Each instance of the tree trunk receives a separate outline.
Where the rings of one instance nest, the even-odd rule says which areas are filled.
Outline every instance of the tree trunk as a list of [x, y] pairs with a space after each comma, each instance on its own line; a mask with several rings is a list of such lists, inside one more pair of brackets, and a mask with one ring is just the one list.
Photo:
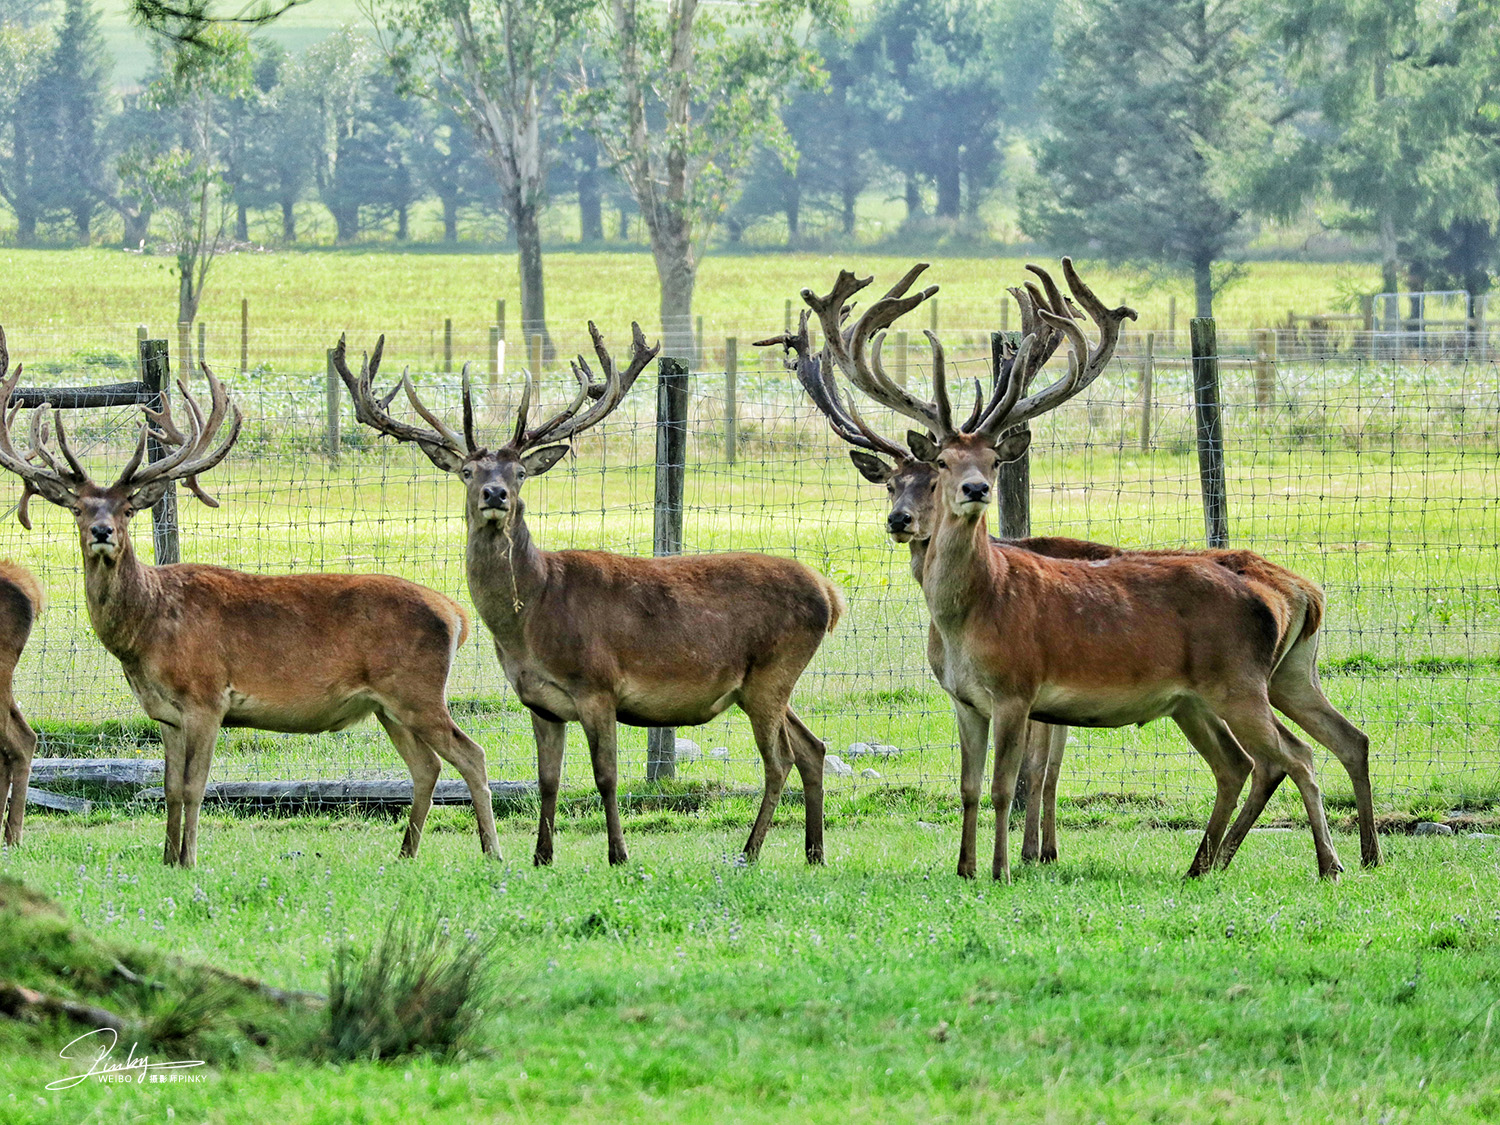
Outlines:
[[858, 194], [858, 185], [850, 181], [846, 181], [842, 189], [842, 231], [847, 236], [852, 236], [855, 230], [856, 218], [855, 208]]
[[36, 212], [28, 207], [15, 209], [17, 221], [17, 244], [24, 247], [33, 245], [36, 240], [37, 217]]
[[1212, 257], [1204, 255], [1198, 258], [1194, 263], [1194, 277], [1197, 317], [1212, 317], [1213, 292], [1212, 287]]
[[690, 242], [686, 237], [668, 237], [654, 240], [653, 253], [660, 283], [660, 309], [662, 332], [662, 355], [674, 357], [693, 363], [696, 343], [693, 327], [692, 303], [696, 278], [696, 265], [693, 260]]
[[619, 210], [618, 215], [618, 239], [621, 241], [628, 241], [630, 237], [630, 217], [626, 208], [622, 206]]
[[409, 208], [404, 204], [399, 207], [397, 212], [398, 222], [396, 238], [398, 242], [404, 242], [408, 240], [409, 234]]
[[596, 156], [591, 152], [577, 180], [577, 189], [580, 213], [580, 238], [585, 243], [604, 241], [602, 209], [602, 198], [599, 187], [599, 176]]
[[121, 211], [124, 229], [123, 240], [126, 249], [138, 249], [149, 236], [149, 230], [151, 214], [149, 210], [142, 209], [138, 211]]
[[296, 222], [294, 209], [295, 201], [292, 197], [282, 198], [280, 202], [284, 243], [296, 242]]
[[249, 241], [248, 230], [248, 217], [246, 204], [236, 203], [235, 237], [238, 242], [245, 243]]
[[349, 243], [355, 240], [360, 230], [359, 209], [357, 204], [342, 204], [338, 206], [329, 208], [335, 220], [337, 241], [341, 243]]
[[800, 212], [801, 192], [800, 185], [795, 178], [788, 178], [787, 189], [785, 193], [785, 212], [788, 225], [788, 248], [794, 247], [799, 243], [800, 229]]
[[445, 243], [455, 243], [457, 239], [458, 196], [456, 192], [442, 196], [444, 233], [443, 238]]
[[91, 240], [91, 228], [94, 209], [93, 204], [81, 205], [74, 210], [73, 217], [76, 232], [79, 239], [84, 246], [88, 246]]
[[940, 219], [959, 219], [961, 212], [961, 177], [959, 161], [954, 157], [941, 161], [935, 175], [938, 193], [935, 214]]
[[546, 323], [545, 298], [541, 238], [536, 204], [511, 199], [511, 223], [516, 239], [519, 261], [521, 300], [521, 326], [525, 338], [540, 334], [543, 339], [544, 356], [551, 359], [555, 354]]
[[907, 173], [905, 179], [905, 193], [906, 221], [911, 222], [924, 218], [925, 216], [919, 184], [914, 173]]

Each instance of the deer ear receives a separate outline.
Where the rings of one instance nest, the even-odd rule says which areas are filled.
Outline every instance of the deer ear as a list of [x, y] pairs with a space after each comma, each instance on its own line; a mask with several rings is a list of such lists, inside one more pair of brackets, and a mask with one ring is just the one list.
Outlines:
[[523, 457], [521, 462], [528, 475], [534, 476], [543, 474], [549, 469], [569, 451], [570, 447], [566, 443], [542, 448], [529, 453]]
[[421, 450], [437, 468], [446, 472], [455, 473], [461, 469], [465, 459], [463, 455], [456, 452], [445, 445], [438, 445], [421, 442], [417, 445]]
[[913, 455], [917, 460], [931, 464], [936, 462], [940, 452], [936, 443], [926, 434], [918, 431], [913, 430], [907, 432], [907, 444]]
[[128, 501], [131, 508], [137, 511], [141, 511], [155, 506], [167, 493], [175, 482], [169, 478], [149, 482], [130, 494]]
[[1032, 436], [1029, 430], [1022, 431], [1003, 436], [995, 445], [995, 453], [1002, 463], [1008, 463], [1018, 460], [1026, 454], [1031, 443]]
[[870, 453], [860, 450], [849, 450], [852, 462], [865, 479], [873, 483], [880, 484], [886, 483], [890, 478], [893, 472], [893, 468], [880, 458]]

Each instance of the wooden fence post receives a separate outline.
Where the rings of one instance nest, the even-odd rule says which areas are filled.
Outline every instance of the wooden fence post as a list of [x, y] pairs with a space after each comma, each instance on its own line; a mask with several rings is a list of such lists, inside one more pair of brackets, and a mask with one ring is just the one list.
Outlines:
[[505, 339], [506, 315], [506, 301], [503, 299], [497, 299], [496, 304], [496, 317], [495, 324], [499, 331], [499, 335], [501, 339]]
[[145, 351], [143, 346], [148, 338], [149, 333], [148, 326], [142, 324], [137, 326], [137, 343], [138, 353], [137, 376], [140, 381], [145, 382], [145, 372], [144, 363]]
[[1142, 401], [1140, 423], [1140, 451], [1149, 453], [1153, 420], [1154, 347], [1155, 339], [1155, 332], [1146, 332], [1145, 337], [1145, 346], [1140, 375]]
[[501, 362], [500, 356], [502, 345], [501, 329], [496, 325], [492, 325], [489, 330], [489, 345], [487, 367], [488, 385], [490, 389], [489, 398], [491, 402], [495, 401], [499, 381]]
[[1168, 334], [1167, 343], [1169, 348], [1175, 347], [1176, 295], [1169, 295], [1168, 300]]
[[190, 384], [192, 380], [192, 353], [191, 322], [185, 321], [180, 321], [177, 326], [178, 332], [179, 360], [181, 376], [184, 382]]
[[696, 315], [695, 320], [694, 350], [695, 354], [694, 369], [701, 372], [705, 370], [708, 365], [705, 348], [704, 325], [704, 319], [702, 315]]
[[898, 330], [895, 334], [895, 342], [893, 358], [893, 376], [897, 384], [902, 387], [907, 386], [908, 372], [908, 351], [909, 341], [908, 332], [904, 330]]
[[784, 306], [784, 332], [789, 335], [792, 330], [792, 303], [791, 299], [786, 299]]
[[325, 448], [331, 465], [336, 467], [339, 461], [340, 441], [340, 393], [341, 381], [334, 364], [334, 349], [329, 349], [326, 354], [326, 419]]
[[443, 344], [444, 366], [444, 373], [451, 373], [453, 369], [453, 322], [451, 317], [444, 320], [444, 340]]
[[537, 379], [541, 378], [543, 359], [543, 337], [539, 334], [533, 334], [530, 340], [530, 360], [533, 377]]
[[1227, 547], [1227, 486], [1225, 471], [1215, 319], [1192, 318], [1190, 325], [1196, 430], [1207, 545], [1211, 548]]
[[199, 321], [197, 325], [197, 349], [196, 357], [198, 366], [206, 363], [206, 322]]
[[[173, 482], [152, 510], [153, 548], [156, 565], [181, 562], [176, 488]], [[170, 387], [169, 341], [145, 339], [139, 343], [139, 360], [143, 381], [156, 397], [150, 405], [152, 409], [160, 409]], [[169, 450], [148, 431], [147, 442], [147, 457], [149, 462], [156, 462], [167, 456]]]
[[[684, 360], [673, 357], [660, 357], [657, 404], [653, 554], [658, 557], [681, 554], [683, 542], [683, 529], [689, 366]], [[647, 781], [669, 779], [675, 776], [675, 728], [648, 729]]]
[[726, 461], [730, 466], [735, 463], [737, 450], [737, 337], [728, 337], [725, 342], [724, 434]]
[[[1016, 540], [1030, 535], [1030, 476], [1028, 451], [1019, 458], [1000, 466], [997, 477], [997, 492], [1000, 535], [1004, 538]], [[1002, 351], [1008, 336], [1003, 332], [991, 332], [992, 383], [998, 383], [1002, 368]], [[1019, 428], [1029, 432], [1029, 424]]]
[[1274, 335], [1270, 330], [1263, 329], [1256, 331], [1256, 353], [1254, 363], [1255, 396], [1258, 413], [1265, 417], [1274, 405], [1274, 392], [1276, 375]]
[[930, 316], [930, 328], [934, 335], [937, 335], [939, 330], [939, 298], [935, 296], [929, 300]]
[[242, 374], [248, 372], [249, 328], [249, 313], [248, 298], [242, 298], [241, 303], [240, 336], [240, 370]]

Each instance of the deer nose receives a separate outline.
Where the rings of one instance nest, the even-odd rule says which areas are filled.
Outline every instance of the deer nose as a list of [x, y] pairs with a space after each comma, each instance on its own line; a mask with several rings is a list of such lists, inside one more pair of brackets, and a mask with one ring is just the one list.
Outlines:
[[486, 506], [492, 506], [496, 504], [505, 502], [508, 498], [508, 489], [503, 485], [486, 485], [482, 490], [482, 498]]
[[912, 513], [904, 510], [894, 510], [888, 516], [888, 530], [892, 532], [903, 532], [909, 529], [913, 521]]
[[962, 491], [965, 502], [987, 502], [990, 494], [990, 485], [982, 481], [977, 482], [965, 482], [962, 486]]
[[90, 532], [95, 542], [100, 543], [108, 542], [112, 536], [113, 530], [112, 525], [97, 523], [90, 526]]

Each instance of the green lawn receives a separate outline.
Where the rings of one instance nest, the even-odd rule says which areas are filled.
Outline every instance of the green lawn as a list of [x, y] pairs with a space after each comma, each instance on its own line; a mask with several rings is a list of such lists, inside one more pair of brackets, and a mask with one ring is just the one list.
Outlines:
[[[1013, 887], [956, 880], [957, 817], [936, 802], [889, 810], [882, 801], [836, 799], [830, 807], [828, 868], [808, 871], [800, 860], [799, 808], [785, 810], [756, 869], [733, 864], [751, 813], [744, 801], [695, 818], [649, 813], [626, 821], [632, 863], [609, 870], [597, 816], [564, 821], [555, 869], [530, 868], [531, 819], [501, 820], [504, 866], [480, 861], [469, 815], [440, 810], [416, 861], [396, 862], [400, 825], [371, 820], [208, 820], [199, 869], [161, 869], [159, 817], [73, 822], [34, 817], [25, 848], [0, 856], [0, 869], [55, 897], [86, 927], [111, 941], [157, 946], [288, 987], [324, 990], [332, 951], [346, 939], [363, 947], [397, 910], [498, 939], [503, 1001], [463, 1057], [378, 1064], [215, 1060], [205, 1084], [94, 1086], [49, 1094], [69, 1026], [0, 1024], [0, 1115], [9, 1120], [391, 1121], [460, 1120], [842, 1121], [847, 1120], [1482, 1122], [1500, 1114], [1495, 1028], [1500, 999], [1500, 921], [1491, 894], [1500, 866], [1494, 839], [1387, 837], [1388, 867], [1318, 885], [1305, 833], [1256, 833], [1229, 872], [1187, 885], [1178, 879], [1196, 845], [1192, 834], [1110, 828], [1065, 831], [1060, 865], [1021, 871]], [[1357, 842], [1336, 836], [1347, 863]]]

